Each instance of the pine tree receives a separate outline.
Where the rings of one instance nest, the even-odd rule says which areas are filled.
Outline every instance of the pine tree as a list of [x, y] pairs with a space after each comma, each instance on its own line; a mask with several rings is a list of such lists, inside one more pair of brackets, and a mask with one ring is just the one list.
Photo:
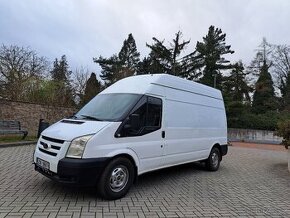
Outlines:
[[57, 58], [56, 58], [53, 64], [53, 68], [51, 72], [52, 79], [55, 81], [62, 81], [67, 83], [69, 80], [70, 74], [71, 76], [71, 71], [69, 71], [68, 66], [67, 60], [65, 55], [63, 55], [59, 61]]
[[175, 35], [175, 37], [172, 41], [172, 42], [168, 48], [164, 44], [164, 40], [161, 41], [154, 37], [153, 38], [154, 43], [152, 45], [146, 44], [151, 50], [149, 54], [150, 66], [149, 68], [151, 72], [149, 73], [165, 73], [174, 75], [178, 76], [182, 74], [181, 58], [179, 57], [186, 47], [190, 42], [190, 40], [186, 41], [181, 41], [182, 36], [182, 32], [178, 31]]
[[137, 68], [139, 61], [140, 63], [140, 54], [137, 50], [137, 47], [134, 39], [132, 34], [131, 33], [127, 36], [129, 37], [123, 42], [123, 45], [118, 55], [120, 61], [122, 65], [122, 67], [131, 70], [134, 74], [137, 70]]
[[253, 100], [252, 107], [254, 112], [257, 113], [264, 113], [268, 111], [276, 109], [275, 96], [274, 88], [273, 85], [273, 81], [271, 75], [268, 71], [269, 67], [266, 62], [266, 60], [265, 59], [261, 68], [259, 77], [255, 85], [255, 91], [253, 96]]
[[190, 54], [183, 57], [181, 63], [181, 68], [182, 70], [180, 76], [189, 80], [198, 81], [202, 75], [202, 69], [200, 69], [204, 66], [203, 61], [201, 58], [196, 58], [196, 54], [197, 54], [196, 50], [192, 53], [190, 53]]
[[117, 75], [121, 70], [122, 65], [121, 64], [117, 55], [113, 55], [112, 57], [108, 58], [103, 58], [101, 55], [98, 59], [94, 59], [94, 62], [98, 63], [102, 69], [101, 72], [101, 76], [100, 74], [101, 79], [105, 81], [105, 85], [108, 86], [116, 82], [118, 79]]
[[102, 69], [101, 73], [101, 77], [104, 81], [105, 79], [106, 86], [108, 86], [119, 80], [128, 76], [136, 75], [140, 59], [139, 60], [140, 54], [137, 50], [137, 47], [134, 39], [132, 34], [129, 34], [127, 39], [123, 41], [123, 45], [118, 55], [113, 55], [112, 57], [108, 58], [103, 58], [101, 55], [99, 58], [95, 58], [93, 59], [95, 63], [99, 64]]
[[246, 77], [248, 73], [244, 71], [244, 67], [241, 61], [235, 64], [234, 64], [229, 76], [224, 77], [222, 87], [223, 96], [227, 115], [228, 126], [233, 127], [241, 127], [244, 122], [242, 117], [250, 110], [250, 102], [251, 104], [250, 92], [252, 92], [252, 88], [248, 85], [248, 81]]
[[90, 101], [90, 100], [98, 94], [101, 90], [101, 83], [97, 80], [96, 75], [95, 73], [91, 73], [91, 75], [89, 79], [87, 81], [83, 98], [82, 103], [83, 105]]
[[231, 45], [226, 45], [225, 41], [226, 37], [226, 34], [223, 34], [221, 29], [210, 26], [207, 35], [203, 38], [203, 42], [197, 42], [196, 47], [196, 51], [191, 54], [192, 65], [197, 65], [192, 67], [193, 69], [197, 68], [202, 65], [203, 69], [203, 75], [200, 81], [201, 83], [221, 89], [222, 79], [222, 70], [231, 69], [232, 65], [222, 55], [231, 54], [235, 52], [230, 49]]
[[244, 67], [242, 62], [240, 61], [233, 65], [233, 69], [230, 73], [230, 75], [224, 78], [223, 89], [223, 95], [228, 97], [227, 98], [231, 101], [237, 101], [242, 103], [245, 102], [251, 102], [250, 93], [252, 89], [248, 84], [247, 78], [245, 77], [249, 74], [248, 73], [244, 71]]
[[138, 63], [137, 74], [137, 75], [150, 74], [151, 72], [151, 61], [149, 57], [144, 57], [143, 60]]
[[56, 105], [63, 106], [74, 106], [74, 100], [73, 93], [70, 80], [71, 71], [69, 69], [68, 63], [65, 55], [63, 55], [60, 60], [56, 58], [53, 64], [53, 68], [50, 73], [51, 73], [52, 80], [54, 88], [54, 93], [51, 94], [54, 95], [53, 99], [54, 99], [52, 103]]

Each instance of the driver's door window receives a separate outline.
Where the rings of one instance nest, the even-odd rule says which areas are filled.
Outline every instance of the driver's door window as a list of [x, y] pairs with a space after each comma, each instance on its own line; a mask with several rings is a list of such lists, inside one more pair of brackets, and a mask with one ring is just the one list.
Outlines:
[[129, 114], [129, 116], [125, 122], [120, 132], [120, 137], [140, 136], [143, 135], [153, 132], [161, 128], [162, 110], [162, 100], [158, 98], [147, 96], [146, 95], [146, 99], [143, 104], [142, 104], [131, 113], [132, 116], [138, 117], [138, 125], [131, 125], [131, 119]]

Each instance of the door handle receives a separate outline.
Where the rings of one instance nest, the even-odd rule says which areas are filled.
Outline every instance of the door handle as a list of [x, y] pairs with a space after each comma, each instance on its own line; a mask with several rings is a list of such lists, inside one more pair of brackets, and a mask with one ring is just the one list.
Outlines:
[[165, 131], [162, 131], [162, 138], [165, 138]]

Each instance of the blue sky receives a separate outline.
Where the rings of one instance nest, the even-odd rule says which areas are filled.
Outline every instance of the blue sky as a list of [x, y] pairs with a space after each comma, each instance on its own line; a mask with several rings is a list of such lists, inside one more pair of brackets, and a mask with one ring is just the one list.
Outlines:
[[28, 46], [37, 52], [40, 56], [45, 56], [51, 61], [60, 56], [66, 54], [72, 70], [78, 67], [88, 67], [90, 71], [99, 72], [99, 68], [91, 59], [100, 55], [107, 57], [119, 51], [125, 38], [131, 32], [136, 40], [138, 49], [143, 57], [150, 51], [146, 46], [146, 42], [151, 44], [153, 36], [170, 41], [178, 30], [182, 31], [185, 39], [192, 39], [187, 49], [187, 53], [193, 50], [197, 40], [201, 41], [211, 24], [222, 29], [227, 35], [226, 42], [231, 45], [236, 54], [227, 57], [232, 61], [237, 61], [241, 58], [247, 65], [254, 56], [255, 48], [262, 42], [262, 37], [266, 37], [268, 42], [278, 44], [290, 44], [290, 31], [289, 27], [290, 15], [290, 1], [286, 0], [218, 0], [137, 0], [32, 0], [0, 0], [0, 44], [16, 44], [20, 46]]

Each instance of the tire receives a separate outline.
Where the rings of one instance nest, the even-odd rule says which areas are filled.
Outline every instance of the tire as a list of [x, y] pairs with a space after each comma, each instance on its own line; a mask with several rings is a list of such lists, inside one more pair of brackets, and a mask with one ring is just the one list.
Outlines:
[[221, 158], [220, 150], [216, 147], [213, 147], [207, 160], [206, 161], [206, 166], [207, 170], [212, 171], [217, 171], [219, 169]]
[[119, 158], [113, 159], [106, 167], [100, 178], [98, 183], [97, 188], [99, 195], [105, 199], [109, 200], [113, 200], [121, 198], [126, 195], [133, 183], [135, 174], [134, 171], [134, 166], [131, 161], [126, 158], [120, 157]]

